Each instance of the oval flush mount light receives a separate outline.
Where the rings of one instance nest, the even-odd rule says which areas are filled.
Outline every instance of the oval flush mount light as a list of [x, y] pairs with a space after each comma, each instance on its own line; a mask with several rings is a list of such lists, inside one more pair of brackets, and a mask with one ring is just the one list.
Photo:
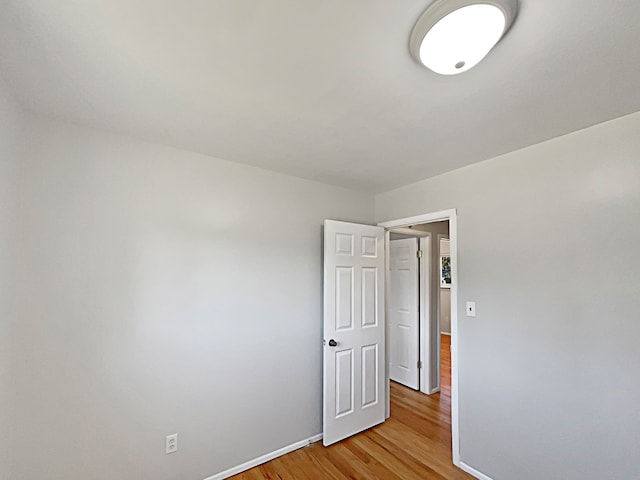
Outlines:
[[509, 29], [515, 18], [517, 11], [517, 0], [435, 0], [425, 11], [417, 22], [410, 36], [410, 52], [415, 60], [437, 73], [445, 75], [459, 74], [472, 68], [484, 58]]

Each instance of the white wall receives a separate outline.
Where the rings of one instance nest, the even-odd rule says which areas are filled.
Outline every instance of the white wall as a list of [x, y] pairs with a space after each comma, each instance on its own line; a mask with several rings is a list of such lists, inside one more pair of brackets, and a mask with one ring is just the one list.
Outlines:
[[11, 246], [11, 225], [12, 197], [15, 169], [17, 161], [17, 148], [20, 135], [22, 114], [0, 78], [0, 479], [8, 478], [9, 474], [10, 442], [5, 434], [7, 430], [10, 417], [8, 393], [9, 378], [8, 357], [10, 322], [10, 309], [9, 305], [11, 284], [10, 259], [12, 255]]
[[[17, 181], [15, 280], [15, 316], [10, 351], [12, 418], [7, 432], [13, 442], [11, 480], [170, 479], [197, 480], [321, 432], [321, 226], [324, 218], [365, 222], [373, 221], [372, 196], [36, 117], [30, 115]], [[179, 453], [164, 455], [164, 436], [179, 433]]]
[[[459, 332], [461, 460], [496, 480], [562, 479], [567, 480], [623, 480], [640, 477], [640, 381], [640, 323], [638, 319], [640, 272], [640, 113], [600, 125], [377, 196], [376, 217], [379, 222], [450, 208], [458, 208], [459, 311], [464, 312], [463, 301], [477, 301], [477, 318], [460, 317]], [[604, 221], [615, 227], [606, 229], [598, 227]]]
[[[321, 373], [321, 288], [320, 225], [324, 217], [367, 222], [373, 220], [369, 196], [185, 152], [29, 116], [17, 170], [14, 149], [21, 123], [14, 106], [0, 88], [0, 257], [2, 352], [1, 438], [12, 442], [0, 451], [0, 479], [199, 479], [320, 431]], [[636, 478], [640, 469], [637, 446], [640, 442], [640, 385], [636, 380], [640, 362], [637, 290], [640, 283], [639, 223], [640, 199], [640, 114], [636, 114], [375, 197], [377, 221], [382, 221], [453, 207], [458, 208], [460, 301], [477, 300], [478, 318], [460, 318], [460, 407], [462, 460], [498, 480]], [[165, 434], [180, 433], [180, 452], [163, 455]], [[617, 229], [593, 228], [605, 219]]]
[[451, 288], [444, 288], [440, 287], [440, 333], [451, 334]]

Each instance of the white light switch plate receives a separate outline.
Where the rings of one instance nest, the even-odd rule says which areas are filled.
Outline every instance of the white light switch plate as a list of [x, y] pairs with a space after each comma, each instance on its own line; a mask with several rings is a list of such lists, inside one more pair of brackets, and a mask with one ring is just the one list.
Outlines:
[[466, 316], [471, 317], [476, 317], [476, 306], [475, 302], [468, 301], [467, 303], [466, 301]]

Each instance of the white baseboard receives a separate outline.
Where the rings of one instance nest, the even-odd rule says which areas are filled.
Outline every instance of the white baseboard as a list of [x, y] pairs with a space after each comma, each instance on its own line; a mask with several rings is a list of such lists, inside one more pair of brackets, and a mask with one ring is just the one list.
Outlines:
[[458, 465], [459, 468], [480, 480], [494, 480], [488, 476], [482, 473], [470, 466], [461, 461], [460, 461]]
[[444, 335], [451, 336], [451, 333], [449, 332], [441, 332], [441, 335]]
[[222, 480], [232, 476], [269, 461], [273, 459], [291, 452], [300, 448], [305, 447], [322, 439], [324, 435], [318, 434], [309, 438], [292, 444], [249, 461], [237, 466], [216, 474], [203, 480]]

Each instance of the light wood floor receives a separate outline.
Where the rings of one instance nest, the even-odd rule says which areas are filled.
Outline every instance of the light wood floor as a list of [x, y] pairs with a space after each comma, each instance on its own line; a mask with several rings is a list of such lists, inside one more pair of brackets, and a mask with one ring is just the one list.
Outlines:
[[450, 337], [442, 334], [441, 363], [441, 393], [428, 396], [392, 382], [391, 387], [391, 418], [378, 426], [326, 448], [320, 442], [285, 455], [233, 477], [236, 480], [375, 480], [443, 480], [474, 479], [471, 476], [453, 466], [451, 456], [450, 365]]

